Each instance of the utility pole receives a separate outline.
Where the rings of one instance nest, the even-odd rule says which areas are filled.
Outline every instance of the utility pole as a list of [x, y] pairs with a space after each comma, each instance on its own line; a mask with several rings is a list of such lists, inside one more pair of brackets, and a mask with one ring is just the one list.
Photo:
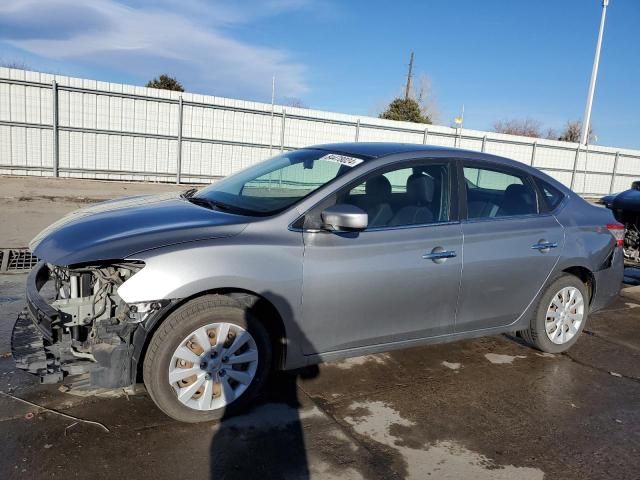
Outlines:
[[405, 91], [405, 100], [408, 100], [409, 98], [410, 93], [411, 89], [412, 73], [414, 57], [414, 53], [415, 52], [411, 51], [407, 79]]
[[588, 137], [589, 131], [592, 106], [599, 65], [600, 55], [604, 29], [605, 24], [606, 12], [609, 0], [603, 0], [601, 18], [598, 36], [592, 71], [589, 87], [587, 101], [582, 126], [581, 144], [586, 145], [588, 141]]

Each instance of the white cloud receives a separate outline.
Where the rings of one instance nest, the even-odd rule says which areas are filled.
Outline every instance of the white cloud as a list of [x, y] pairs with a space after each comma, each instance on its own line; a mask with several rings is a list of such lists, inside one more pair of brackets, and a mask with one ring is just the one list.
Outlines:
[[305, 67], [292, 59], [286, 50], [260, 46], [234, 39], [229, 32], [235, 26], [263, 20], [293, 10], [308, 7], [307, 0], [278, 0], [242, 2], [242, 10], [229, 3], [220, 1], [186, 0], [180, 2], [142, 0], [133, 6], [113, 0], [98, 0], [82, 3], [75, 0], [5, 0], [0, 5], [0, 40], [39, 56], [61, 61], [108, 67], [147, 79], [162, 73], [174, 74], [191, 91], [215, 94], [263, 98], [268, 97], [273, 73], [277, 76], [281, 96], [302, 96], [308, 89], [305, 80]]

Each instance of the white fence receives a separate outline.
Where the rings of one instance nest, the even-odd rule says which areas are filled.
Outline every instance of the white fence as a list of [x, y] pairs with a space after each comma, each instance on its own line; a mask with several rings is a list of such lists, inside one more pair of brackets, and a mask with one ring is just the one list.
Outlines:
[[640, 151], [593, 146], [586, 151], [576, 144], [486, 132], [386, 120], [306, 109], [276, 106], [273, 111], [269, 104], [169, 91], [19, 70], [0, 68], [0, 174], [31, 175], [189, 183], [207, 183], [282, 151], [320, 143], [351, 141], [388, 141], [453, 146], [505, 156], [539, 168], [582, 194], [597, 195], [627, 189], [632, 181], [640, 176]]

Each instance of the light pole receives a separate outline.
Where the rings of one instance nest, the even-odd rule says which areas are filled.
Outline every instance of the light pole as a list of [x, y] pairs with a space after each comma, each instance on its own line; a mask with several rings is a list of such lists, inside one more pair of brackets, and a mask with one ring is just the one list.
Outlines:
[[[454, 118], [454, 123], [456, 126], [456, 130], [458, 130], [458, 142], [457, 147], [460, 147], [461, 145], [462, 128], [464, 120], [464, 103], [462, 106], [462, 111], [460, 116]], [[455, 143], [455, 138], [454, 141], [454, 146], [456, 146]]]
[[610, 0], [603, 0], [601, 18], [594, 59], [585, 109], [582, 125], [582, 129], [580, 141], [577, 148], [571, 180], [571, 188], [574, 189], [577, 167], [581, 146], [587, 146], [590, 126], [590, 120], [595, 87], [598, 71], [601, 49], [606, 16], [606, 11]]
[[270, 139], [269, 156], [272, 157], [273, 143], [273, 139], [274, 119], [274, 115], [275, 93], [275, 73], [272, 78], [272, 87], [271, 104], [271, 108], [270, 131]]
[[607, 8], [610, 0], [603, 0], [601, 19], [592, 71], [583, 121], [582, 126], [581, 144], [586, 146], [588, 140], [591, 112], [597, 77], [602, 43]]

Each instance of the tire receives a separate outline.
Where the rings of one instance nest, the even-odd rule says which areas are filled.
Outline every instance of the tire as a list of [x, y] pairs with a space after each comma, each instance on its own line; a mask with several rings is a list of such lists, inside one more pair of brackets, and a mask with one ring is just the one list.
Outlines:
[[[560, 353], [569, 349], [578, 339], [588, 319], [589, 303], [589, 296], [587, 286], [576, 276], [565, 273], [556, 278], [547, 288], [541, 297], [534, 316], [528, 329], [520, 332], [522, 338], [530, 345], [546, 353]], [[571, 322], [571, 326], [567, 325], [563, 326], [561, 330], [555, 330], [552, 324], [555, 318], [547, 315], [556, 315], [562, 310], [551, 302], [554, 300], [562, 304], [561, 293], [564, 289], [579, 291], [582, 299], [582, 305], [581, 320], [577, 328], [572, 320], [577, 318], [576, 313], [580, 311], [578, 307], [568, 309], [570, 314], [565, 314], [565, 321]], [[550, 337], [562, 336], [563, 332], [567, 338], [565, 342], [558, 338], [555, 343]], [[568, 334], [572, 329], [576, 332], [569, 338]], [[556, 312], [551, 313], [551, 308], [557, 308]], [[551, 329], [551, 334], [546, 333]]]
[[[270, 337], [264, 325], [244, 306], [228, 297], [220, 295], [207, 295], [193, 300], [181, 306], [164, 320], [153, 335], [144, 358], [143, 377], [146, 388], [155, 404], [167, 415], [179, 421], [190, 423], [205, 422], [236, 414], [249, 405], [259, 392], [266, 380], [272, 365], [272, 351]], [[170, 383], [170, 375], [185, 376], [188, 370], [195, 372], [191, 377]], [[205, 337], [198, 337], [211, 343], [202, 349], [194, 332], [205, 333]], [[223, 352], [232, 352], [235, 341], [245, 342], [236, 352], [225, 356]], [[230, 331], [223, 343], [218, 345], [218, 332]], [[241, 354], [252, 362], [237, 364]], [[252, 375], [251, 381], [245, 384], [235, 380], [237, 376], [245, 382]], [[192, 396], [188, 386], [199, 388]], [[226, 398], [235, 398], [226, 404]], [[182, 359], [191, 358], [191, 362]], [[179, 400], [179, 391], [183, 399]], [[199, 366], [196, 359], [200, 359]]]

